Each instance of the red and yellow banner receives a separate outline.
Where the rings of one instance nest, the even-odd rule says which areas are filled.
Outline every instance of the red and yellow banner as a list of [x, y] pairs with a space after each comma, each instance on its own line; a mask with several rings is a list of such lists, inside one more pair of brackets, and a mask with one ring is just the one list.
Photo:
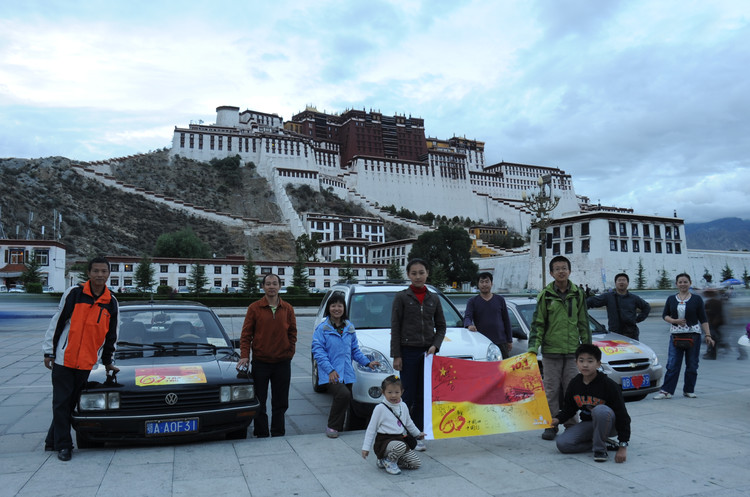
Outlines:
[[140, 387], [200, 383], [206, 383], [207, 381], [202, 366], [160, 366], [158, 367], [136, 368], [135, 379], [135, 384]]
[[428, 355], [425, 360], [425, 431], [427, 438], [434, 439], [496, 434], [548, 428], [551, 417], [536, 357], [529, 352], [498, 362], [486, 362], [456, 359], [432, 355]]

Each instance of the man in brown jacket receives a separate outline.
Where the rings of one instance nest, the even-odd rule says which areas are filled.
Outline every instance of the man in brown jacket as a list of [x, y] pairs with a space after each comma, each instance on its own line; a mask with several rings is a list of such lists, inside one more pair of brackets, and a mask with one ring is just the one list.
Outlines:
[[288, 408], [288, 402], [291, 373], [291, 360], [294, 356], [297, 337], [296, 320], [293, 307], [279, 298], [280, 278], [274, 274], [266, 274], [261, 285], [265, 293], [264, 297], [249, 306], [245, 317], [240, 341], [241, 357], [237, 365], [238, 370], [247, 368], [252, 350], [251, 372], [254, 382], [255, 392], [260, 404], [260, 410], [254, 420], [254, 436], [261, 438], [269, 436], [269, 425], [266, 410], [269, 381], [271, 385], [271, 436], [283, 436], [285, 432], [285, 413]]

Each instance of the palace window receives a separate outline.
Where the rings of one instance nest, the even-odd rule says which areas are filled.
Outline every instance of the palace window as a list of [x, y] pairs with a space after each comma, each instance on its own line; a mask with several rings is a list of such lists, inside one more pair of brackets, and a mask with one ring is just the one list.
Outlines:
[[168, 267], [169, 266], [165, 264], [161, 264], [163, 265], [160, 265], [160, 273], [167, 273], [169, 272]]
[[610, 236], [616, 236], [617, 234], [617, 227], [615, 222], [611, 221], [609, 223], [609, 232]]
[[662, 253], [662, 243], [660, 242], [655, 242], [655, 253]]
[[564, 235], [566, 238], [570, 238], [573, 237], [573, 229], [572, 225], [568, 225], [564, 227]]
[[673, 253], [672, 247], [672, 243], [668, 242], [666, 244], [666, 253], [669, 254]]
[[650, 253], [651, 251], [651, 241], [645, 240], [644, 243], [644, 252]]
[[620, 236], [627, 236], [626, 223], [622, 222], [619, 224], [620, 232]]
[[590, 234], [589, 229], [589, 223], [587, 222], [583, 222], [585, 223], [581, 223], [581, 236], [587, 236]]
[[681, 244], [679, 243], [675, 243], [675, 253], [677, 254], [681, 254]]
[[633, 240], [632, 243], [632, 251], [634, 252], [638, 252], [640, 251], [639, 242], [638, 240]]
[[648, 224], [644, 224], [643, 227], [643, 236], [646, 237], [650, 237], [650, 225]]
[[636, 223], [632, 223], [631, 226], [631, 232], [632, 236], [639, 236], [638, 224]]
[[581, 240], [581, 252], [584, 253], [589, 253], [590, 251], [590, 240], [588, 239], [583, 239], [585, 240]]
[[568, 254], [572, 254], [573, 252], [573, 242], [565, 242], [565, 253]]
[[[179, 266], [178, 267], [178, 272], [183, 274], [187, 272], [187, 266], [185, 265], [181, 265]], [[183, 284], [182, 286], [184, 286]]]
[[617, 240], [610, 240], [610, 251], [617, 251]]
[[620, 251], [623, 252], [627, 252], [628, 250], [628, 245], [627, 240], [621, 240], [620, 243]]

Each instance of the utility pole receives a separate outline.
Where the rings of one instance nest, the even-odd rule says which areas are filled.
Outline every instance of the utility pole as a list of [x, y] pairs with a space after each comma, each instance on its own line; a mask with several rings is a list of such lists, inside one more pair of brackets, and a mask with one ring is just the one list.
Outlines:
[[542, 288], [546, 287], [546, 232], [551, 223], [551, 219], [549, 215], [557, 206], [560, 200], [560, 196], [552, 196], [552, 174], [546, 174], [538, 178], [539, 192], [527, 194], [525, 191], [522, 195], [524, 204], [531, 212], [534, 216], [531, 223], [532, 228], [537, 228], [539, 231], [539, 240], [541, 252], [541, 270]]

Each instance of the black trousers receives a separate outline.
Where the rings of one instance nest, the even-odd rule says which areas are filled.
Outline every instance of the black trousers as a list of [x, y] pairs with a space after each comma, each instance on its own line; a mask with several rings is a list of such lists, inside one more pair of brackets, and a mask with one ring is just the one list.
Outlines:
[[51, 375], [53, 388], [53, 419], [45, 440], [45, 447], [53, 447], [56, 452], [65, 448], [72, 449], [73, 445], [71, 434], [71, 416], [81, 393], [85, 386], [90, 374], [90, 370], [80, 370], [54, 364]]
[[253, 422], [254, 426], [253, 435], [260, 438], [269, 436], [269, 425], [266, 406], [270, 381], [271, 389], [271, 423], [270, 436], [285, 436], [285, 413], [288, 409], [291, 374], [291, 359], [275, 363], [262, 362], [256, 360], [252, 360], [252, 374], [256, 396], [260, 404], [260, 409]]

